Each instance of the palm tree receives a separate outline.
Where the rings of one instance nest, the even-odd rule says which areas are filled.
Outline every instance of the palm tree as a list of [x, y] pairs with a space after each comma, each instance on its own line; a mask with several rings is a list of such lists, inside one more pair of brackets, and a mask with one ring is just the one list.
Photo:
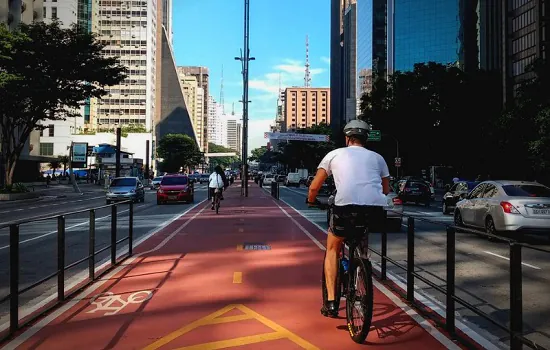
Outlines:
[[63, 166], [63, 176], [66, 176], [67, 168], [70, 162], [70, 160], [69, 156], [65, 155], [58, 157], [59, 161]]
[[52, 179], [55, 174], [55, 169], [56, 171], [59, 167], [60, 169], [61, 164], [58, 160], [54, 160], [49, 163], [49, 166], [52, 170]]

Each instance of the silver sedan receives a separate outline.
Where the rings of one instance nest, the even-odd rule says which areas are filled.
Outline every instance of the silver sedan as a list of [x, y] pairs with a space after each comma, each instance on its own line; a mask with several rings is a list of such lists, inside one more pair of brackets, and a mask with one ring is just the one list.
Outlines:
[[462, 200], [457, 203], [454, 215], [455, 226], [465, 226], [475, 228], [483, 228], [489, 233], [494, 234], [505, 231], [520, 232], [550, 232], [550, 188], [535, 182], [513, 181], [484, 181], [477, 186]]

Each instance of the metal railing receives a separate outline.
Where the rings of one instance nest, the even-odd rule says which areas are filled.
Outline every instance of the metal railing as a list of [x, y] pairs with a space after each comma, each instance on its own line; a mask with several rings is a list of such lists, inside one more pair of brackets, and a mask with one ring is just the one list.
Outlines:
[[[397, 213], [402, 217], [407, 218], [407, 256], [405, 265], [393, 259], [388, 256], [388, 246], [387, 223], [382, 224], [380, 252], [369, 246], [369, 250], [380, 257], [380, 267], [379, 280], [387, 281], [387, 262], [406, 272], [406, 286], [403, 297], [423, 313], [422, 303], [415, 299], [415, 279], [445, 295], [446, 300], [444, 321], [437, 319], [433, 320], [439, 323], [452, 335], [464, 339], [461, 335], [456, 332], [456, 324], [455, 303], [458, 303], [489, 322], [498, 328], [508, 333], [510, 338], [510, 346], [511, 350], [522, 349], [524, 344], [533, 349], [544, 349], [544, 348], [523, 336], [523, 326], [522, 253], [522, 249], [530, 249], [550, 254], [550, 250], [537, 247], [510, 239], [473, 229], [451, 225], [436, 221], [405, 214]], [[509, 285], [510, 289], [509, 314], [509, 326], [503, 324], [479, 308], [460, 297], [456, 293], [456, 282], [455, 278], [456, 266], [456, 231], [470, 233], [509, 244]], [[415, 225], [417, 221], [446, 227], [446, 279], [442, 281], [447, 287], [442, 287], [426, 278], [415, 271]]]
[[[434, 322], [439, 323], [452, 336], [466, 343], [470, 341], [457, 331], [456, 324], [455, 303], [460, 304], [472, 312], [488, 321], [499, 329], [508, 333], [510, 338], [510, 348], [514, 350], [523, 349], [524, 344], [530, 348], [540, 350], [545, 348], [522, 335], [524, 323], [523, 316], [522, 259], [523, 249], [528, 249], [550, 254], [550, 250], [545, 249], [466, 227], [459, 227], [440, 222], [388, 210], [400, 216], [401, 220], [407, 217], [407, 239], [406, 264], [401, 263], [388, 256], [388, 221], [386, 217], [381, 228], [381, 239], [379, 251], [369, 246], [369, 250], [380, 257], [380, 271], [378, 278], [382, 281], [388, 281], [387, 264], [389, 263], [406, 272], [406, 286], [404, 290], [390, 286], [420, 312], [426, 314], [424, 305], [415, 298], [415, 280], [420, 281], [446, 296], [445, 317], [439, 318], [434, 318]], [[504, 325], [479, 308], [460, 297], [456, 293], [456, 231], [470, 233], [509, 244], [509, 288], [510, 292], [509, 309], [509, 325]], [[416, 272], [415, 255], [415, 224], [419, 221], [444, 227], [446, 232], [446, 279], [442, 281], [446, 286], [442, 287]], [[274, 199], [279, 199], [279, 184], [272, 184], [271, 194]]]
[[[129, 200], [113, 204], [48, 216], [21, 220], [6, 224], [0, 225], [0, 229], [9, 228], [9, 263], [10, 287], [9, 294], [0, 299], [0, 304], [9, 301], [10, 305], [9, 316], [9, 330], [0, 337], [0, 341], [4, 341], [10, 337], [17, 331], [43, 315], [108, 272], [114, 267], [133, 255], [133, 231], [134, 211], [133, 202]], [[57, 223], [57, 266], [56, 271], [19, 290], [20, 280], [20, 225], [48, 220], [55, 219]], [[66, 265], [66, 216], [89, 212], [88, 233], [88, 240], [89, 244], [88, 255], [78, 260]], [[20, 322], [19, 315], [19, 300], [21, 295], [54, 278], [57, 277], [57, 300]], [[96, 243], [96, 210], [111, 207], [110, 244], [98, 250], [95, 249]], [[88, 263], [88, 278], [72, 290], [65, 292], [65, 271], [87, 261]], [[117, 205], [129, 203], [128, 216], [128, 236], [117, 240]], [[110, 249], [110, 266], [96, 274], [96, 256]], [[117, 245], [128, 240], [128, 253], [117, 260]]]

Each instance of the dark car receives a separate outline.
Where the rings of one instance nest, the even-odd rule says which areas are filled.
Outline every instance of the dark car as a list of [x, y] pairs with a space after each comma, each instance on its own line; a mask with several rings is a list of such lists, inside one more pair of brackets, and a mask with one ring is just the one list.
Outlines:
[[448, 214], [454, 211], [457, 202], [465, 198], [470, 191], [480, 183], [477, 181], [458, 181], [450, 187], [443, 197], [442, 204], [442, 210], [443, 214]]
[[398, 185], [398, 198], [402, 200], [403, 203], [409, 202], [413, 202], [417, 204], [421, 203], [425, 205], [425, 206], [429, 206], [431, 199], [431, 193], [429, 185], [425, 181], [419, 180], [401, 180]]
[[170, 175], [168, 176], [164, 176], [160, 184], [159, 188], [157, 192], [157, 203], [158, 205], [169, 202], [181, 202], [179, 201], [194, 202], [194, 186], [189, 180], [188, 176], [184, 175]]
[[209, 176], [211, 175], [207, 174], [201, 174], [198, 179], [198, 182], [201, 184], [210, 182], [209, 181]]

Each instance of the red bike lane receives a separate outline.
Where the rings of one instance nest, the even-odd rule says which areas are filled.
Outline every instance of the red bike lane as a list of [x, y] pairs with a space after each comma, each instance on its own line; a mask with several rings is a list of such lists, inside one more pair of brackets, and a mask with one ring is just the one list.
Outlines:
[[[230, 187], [217, 216], [205, 202], [164, 228], [137, 248], [135, 257], [53, 313], [22, 332], [10, 343], [5, 344], [5, 349], [220, 349], [236, 347], [247, 349], [357, 349], [366, 346], [353, 343], [348, 334], [344, 309], [340, 311], [341, 319], [324, 318], [320, 313], [321, 299], [320, 282], [325, 234], [288, 207], [271, 199], [266, 192], [251, 184], [248, 198], [241, 198], [239, 187]], [[375, 349], [404, 349], [414, 347], [429, 349], [458, 348], [455, 344], [412, 311], [403, 306], [399, 301], [375, 288], [374, 317], [366, 345]]]

